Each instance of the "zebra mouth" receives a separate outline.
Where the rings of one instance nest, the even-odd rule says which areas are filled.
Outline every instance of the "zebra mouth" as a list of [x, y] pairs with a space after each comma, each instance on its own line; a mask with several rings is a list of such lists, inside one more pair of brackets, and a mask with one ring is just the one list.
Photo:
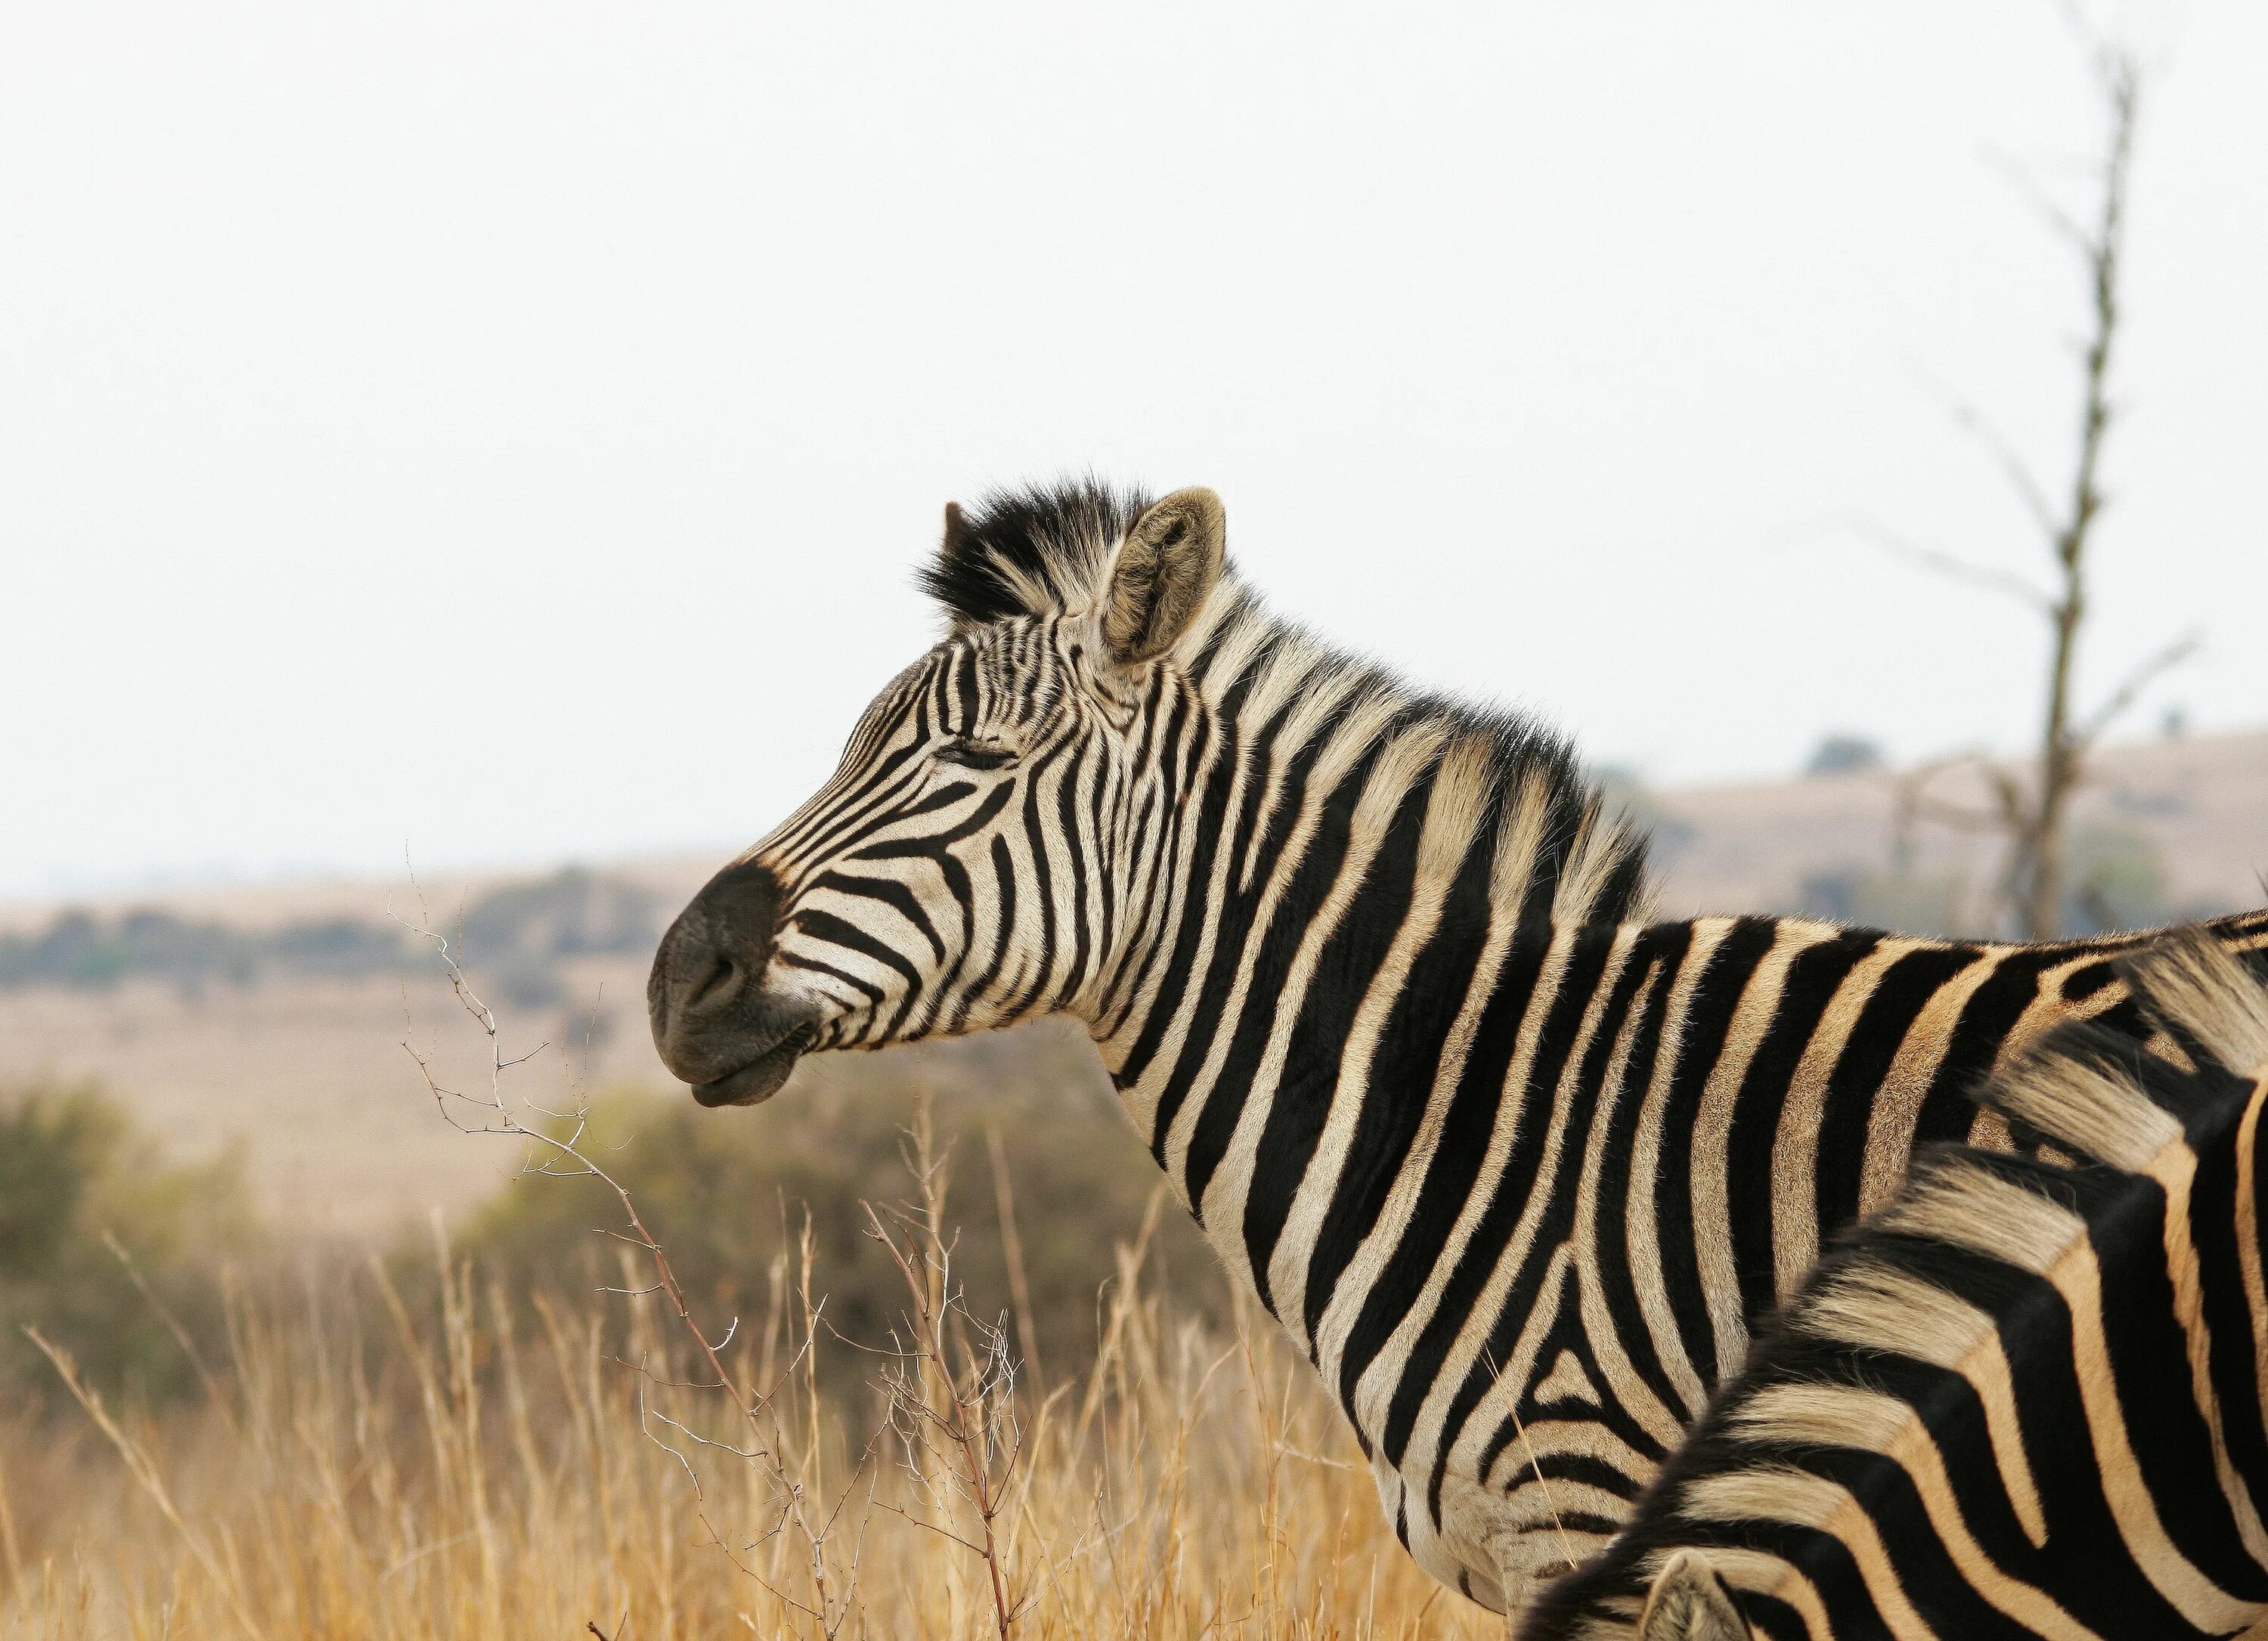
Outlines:
[[693, 1085], [691, 1091], [696, 1102], [705, 1107], [754, 1105], [770, 1098], [784, 1084], [812, 1035], [808, 1027], [799, 1027], [733, 1071], [711, 1081]]

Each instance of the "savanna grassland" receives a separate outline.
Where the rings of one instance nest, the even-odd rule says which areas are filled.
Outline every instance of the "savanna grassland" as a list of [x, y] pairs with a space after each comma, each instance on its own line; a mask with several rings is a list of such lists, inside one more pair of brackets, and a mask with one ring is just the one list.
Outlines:
[[902, 1329], [898, 1354], [834, 1350], [799, 1255], [774, 1265], [776, 1306], [743, 1326], [722, 1357], [725, 1381], [763, 1393], [740, 1411], [714, 1380], [657, 1294], [608, 1304], [536, 1294], [527, 1314], [473, 1262], [438, 1248], [422, 1297], [378, 1269], [232, 1295], [225, 1344], [191, 1401], [157, 1415], [112, 1407], [57, 1352], [54, 1369], [78, 1394], [11, 1418], [0, 1436], [5, 1632], [53, 1637], [211, 1636], [438, 1637], [795, 1636], [1450, 1637], [1498, 1633], [1485, 1614], [1434, 1586], [1399, 1552], [1338, 1419], [1301, 1363], [1263, 1332], [1186, 1319], [1151, 1291], [1139, 1245], [1121, 1247], [1093, 1362], [1043, 1384], [1005, 1381], [982, 1328], [954, 1310], [920, 1350]]
[[715, 1114], [632, 1093], [540, 1110], [511, 1096], [512, 1065], [427, 1107], [467, 1128], [460, 1144], [509, 1147], [525, 1167], [481, 1206], [367, 1254], [262, 1219], [226, 1165], [170, 1165], [101, 1096], [82, 1089], [20, 1088], [1, 1104], [19, 1174], [66, 1182], [0, 1225], [0, 1308], [17, 1339], [0, 1358], [0, 1634], [39, 1637], [1451, 1637], [1501, 1633], [1496, 1621], [1421, 1574], [1396, 1546], [1351, 1438], [1306, 1364], [1231, 1301], [1184, 1218], [1164, 1198], [1065, 1043], [1035, 1038], [992, 1086], [927, 1078], [917, 1056], [815, 1062], [795, 1110]]

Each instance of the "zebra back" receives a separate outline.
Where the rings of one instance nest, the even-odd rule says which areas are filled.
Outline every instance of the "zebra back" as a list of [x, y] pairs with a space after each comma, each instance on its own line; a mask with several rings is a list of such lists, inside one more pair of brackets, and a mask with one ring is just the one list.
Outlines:
[[1627, 1529], [1600, 1556], [1547, 1589], [1518, 1630], [1525, 1641], [1731, 1641], [1752, 1632], [1774, 1637], [2229, 1636], [2268, 1615], [2268, 1349], [2259, 1181], [2268, 1085], [2268, 980], [2204, 938], [2177, 938], [2123, 966], [2157, 1034], [2147, 1049], [2090, 1024], [2062, 1029], [2002, 1069], [1982, 1098], [2066, 1155], [2067, 1164], [1955, 1146], [1926, 1153], [1898, 1195], [1825, 1259], [1662, 1472]]

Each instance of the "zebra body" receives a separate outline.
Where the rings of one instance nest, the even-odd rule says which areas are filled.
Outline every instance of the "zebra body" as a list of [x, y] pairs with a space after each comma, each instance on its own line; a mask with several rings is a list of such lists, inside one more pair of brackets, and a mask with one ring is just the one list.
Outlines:
[[[1152, 505], [1089, 488], [998, 500], [975, 519], [954, 511], [931, 581], [953, 630], [869, 708], [829, 784], [693, 901], [661, 946], [650, 991], [658, 1047], [706, 1104], [766, 1098], [802, 1052], [983, 1028], [1055, 1010], [1085, 1021], [1141, 1136], [1230, 1269], [1278, 1318], [1348, 1409], [1403, 1542], [1432, 1574], [1501, 1611], [1610, 1534], [1719, 1381], [1740, 1365], [1756, 1321], [1802, 1278], [1828, 1233], [1894, 1190], [1917, 1144], [1972, 1134], [1964, 1086], [2051, 1023], [2077, 1014], [2139, 1030], [2110, 961], [2131, 941], [2018, 947], [1908, 939], [1794, 919], [1724, 918], [1646, 925], [1642, 845], [1605, 813], [1563, 744], [1525, 720], [1418, 694], [1270, 615], [1224, 564], [1218, 499], [1186, 491]], [[2268, 916], [2224, 925], [2230, 942], [2268, 941]], [[1991, 1116], [1974, 1137], [2006, 1143]]]
[[[1712, 918], [1689, 924], [1548, 930], [1513, 943], [1501, 969], [1434, 1002], [1436, 1019], [1476, 1012], [1484, 1022], [1445, 1075], [1446, 1033], [1389, 1054], [1343, 1050], [1337, 1072], [1274, 1088], [1275, 1110], [1237, 1109], [1239, 1122], [1285, 1130], [1240, 1174], [1198, 1181], [1169, 1145], [1167, 1168], [1229, 1263], [1308, 1351], [1356, 1424], [1397, 1531], [1427, 1570], [1498, 1609], [1605, 1541], [1717, 1385], [1745, 1359], [1752, 1330], [1815, 1260], [1821, 1238], [1893, 1192], [1917, 1144], [1951, 1137], [2007, 1143], [2002, 1122], [1979, 1119], [1962, 1090], [2048, 1021], [2095, 1012], [2120, 1026], [2124, 998], [2100, 951], [1947, 946], [1790, 921]], [[1316, 1209], [1254, 1212], [1256, 1175], [1280, 1170], [1275, 1202], [1307, 1193]]]
[[1947, 1147], [1922, 1158], [1893, 1199], [1808, 1277], [1746, 1369], [1726, 1387], [1610, 1550], [1543, 1593], [1519, 1632], [1525, 1641], [1720, 1641], [1867, 1637], [2100, 1639], [2231, 1636], [2268, 1619], [2268, 1247], [2262, 1240], [2261, 1166], [2268, 1161], [2268, 982], [2210, 946], [2173, 944], [2133, 963], [2134, 984], [2166, 1034], [2154, 1054], [2095, 1026], [2062, 1030], [1996, 1076], [1984, 1098], [2053, 1139], [2073, 1164]]

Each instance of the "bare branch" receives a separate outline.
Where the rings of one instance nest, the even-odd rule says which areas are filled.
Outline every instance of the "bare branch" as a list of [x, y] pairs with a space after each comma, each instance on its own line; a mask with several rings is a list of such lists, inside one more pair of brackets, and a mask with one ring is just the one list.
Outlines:
[[[2055, 592], [2044, 594], [2024, 579], [1912, 543], [1862, 520], [1858, 530], [1894, 556], [1957, 579], [2020, 598], [2044, 618], [2051, 643], [2037, 750], [2029, 784], [1995, 762], [1979, 765], [2007, 842], [2000, 894], [2033, 939], [2052, 938], [2063, 924], [2066, 817], [2073, 794], [2083, 784], [2091, 744], [2152, 680], [2196, 648], [2192, 637], [2149, 659], [2092, 716], [2075, 723], [2073, 704], [2077, 657], [2088, 609], [2088, 550], [2106, 502], [2101, 475], [2107, 437], [2116, 415], [2110, 376], [2122, 316], [2119, 285], [2141, 73], [2135, 54], [2100, 33], [2075, 7], [2066, 4], [2066, 19], [2086, 47], [2107, 119], [2107, 140], [2095, 167], [2100, 190], [2093, 223], [2084, 224], [2046, 195], [2029, 171], [1998, 155], [1995, 159], [2057, 234], [2077, 251], [2088, 280], [2088, 331], [2080, 345], [2077, 442], [2065, 501], [2055, 503], [2008, 439], [1971, 407], [1957, 403], [1955, 418], [1991, 452], [2049, 545]], [[1903, 791], [1893, 847], [1904, 850], [1912, 824], [1924, 816], [1975, 828], [1977, 812], [1933, 806], [1922, 791], [1926, 776]]]
[[901, 1468], [942, 1520], [931, 1520], [894, 1505], [883, 1506], [979, 1556], [987, 1569], [996, 1632], [1005, 1641], [1027, 1602], [1018, 1593], [1000, 1529], [1024, 1449], [1024, 1432], [1014, 1395], [1017, 1367], [1004, 1329], [970, 1316], [952, 1270], [954, 1240], [944, 1222], [946, 1168], [935, 1146], [926, 1094], [918, 1099], [903, 1152], [917, 1188], [917, 1202], [902, 1208], [864, 1203], [868, 1232], [897, 1268], [909, 1296], [903, 1340], [880, 1380], [891, 1429], [902, 1446]]
[[1861, 517], [1845, 519], [1846, 527], [1889, 555], [1919, 568], [2003, 593], [2043, 613], [2051, 608], [2051, 596], [2014, 573], [1976, 563], [1940, 550], [1920, 546], [1871, 519]]
[[2146, 659], [2119, 684], [2111, 695], [2071, 736], [2075, 746], [2083, 750], [2090, 747], [2110, 725], [2132, 706], [2143, 689], [2157, 678], [2191, 658], [2202, 645], [2202, 634], [2193, 630]]
[[629, 1369], [655, 1384], [672, 1388], [696, 1390], [730, 1389], [728, 1386], [714, 1381], [708, 1382], [674, 1380], [655, 1373], [646, 1367], [642, 1360], [635, 1363], [618, 1355], [610, 1358], [616, 1365]]
[[1986, 148], [1986, 159], [2020, 195], [2051, 230], [2076, 248], [2086, 253], [2092, 246], [2090, 232], [2056, 202], [2021, 163], [2000, 149]]
[[[595, 1179], [613, 1193], [628, 1230], [605, 1233], [636, 1250], [651, 1264], [653, 1281], [645, 1286], [601, 1288], [632, 1299], [659, 1294], [709, 1369], [716, 1390], [725, 1395], [755, 1439], [747, 1449], [703, 1437], [648, 1403], [647, 1385], [669, 1383], [639, 1367], [638, 1418], [642, 1433], [676, 1460], [694, 1486], [694, 1513], [703, 1532], [740, 1572], [786, 1607], [814, 1620], [823, 1637], [836, 1637], [855, 1609], [858, 1557], [853, 1556], [846, 1582], [836, 1583], [827, 1549], [832, 1525], [868, 1462], [864, 1455], [824, 1520], [814, 1520], [806, 1486], [785, 1469], [768, 1431], [777, 1431], [778, 1417], [772, 1389], [744, 1385], [726, 1365], [722, 1354], [737, 1335], [738, 1317], [713, 1341], [698, 1321], [663, 1246], [648, 1228], [629, 1189], [582, 1148], [588, 1129], [588, 1100], [563, 1113], [522, 1100], [517, 1110], [504, 1086], [505, 1073], [526, 1063], [541, 1049], [507, 1056], [496, 1015], [469, 984], [450, 940], [425, 924], [419, 889], [420, 923], [394, 919], [431, 946], [460, 1004], [482, 1033], [488, 1047], [488, 1086], [476, 1095], [449, 1089], [434, 1076], [431, 1063], [406, 1036], [403, 1044], [445, 1119], [461, 1131], [499, 1134], [519, 1139], [529, 1148], [528, 1173]], [[747, 1562], [711, 1520], [700, 1479], [688, 1454], [655, 1432], [656, 1421], [700, 1446], [758, 1466], [779, 1515], [758, 1542], [793, 1525], [805, 1545], [812, 1598], [807, 1601], [781, 1589]], [[812, 1305], [806, 1283], [805, 1340], [797, 1359], [806, 1360], [824, 1304]], [[523, 1119], [523, 1110], [568, 1128], [565, 1135]], [[482, 1114], [477, 1121], [460, 1116], [459, 1107], [470, 1105]]]
[[2052, 543], [2063, 528], [2046, 497], [2046, 492], [2009, 440], [1972, 404], [1956, 401], [1952, 409], [1956, 423], [1987, 448], [2044, 536]]

